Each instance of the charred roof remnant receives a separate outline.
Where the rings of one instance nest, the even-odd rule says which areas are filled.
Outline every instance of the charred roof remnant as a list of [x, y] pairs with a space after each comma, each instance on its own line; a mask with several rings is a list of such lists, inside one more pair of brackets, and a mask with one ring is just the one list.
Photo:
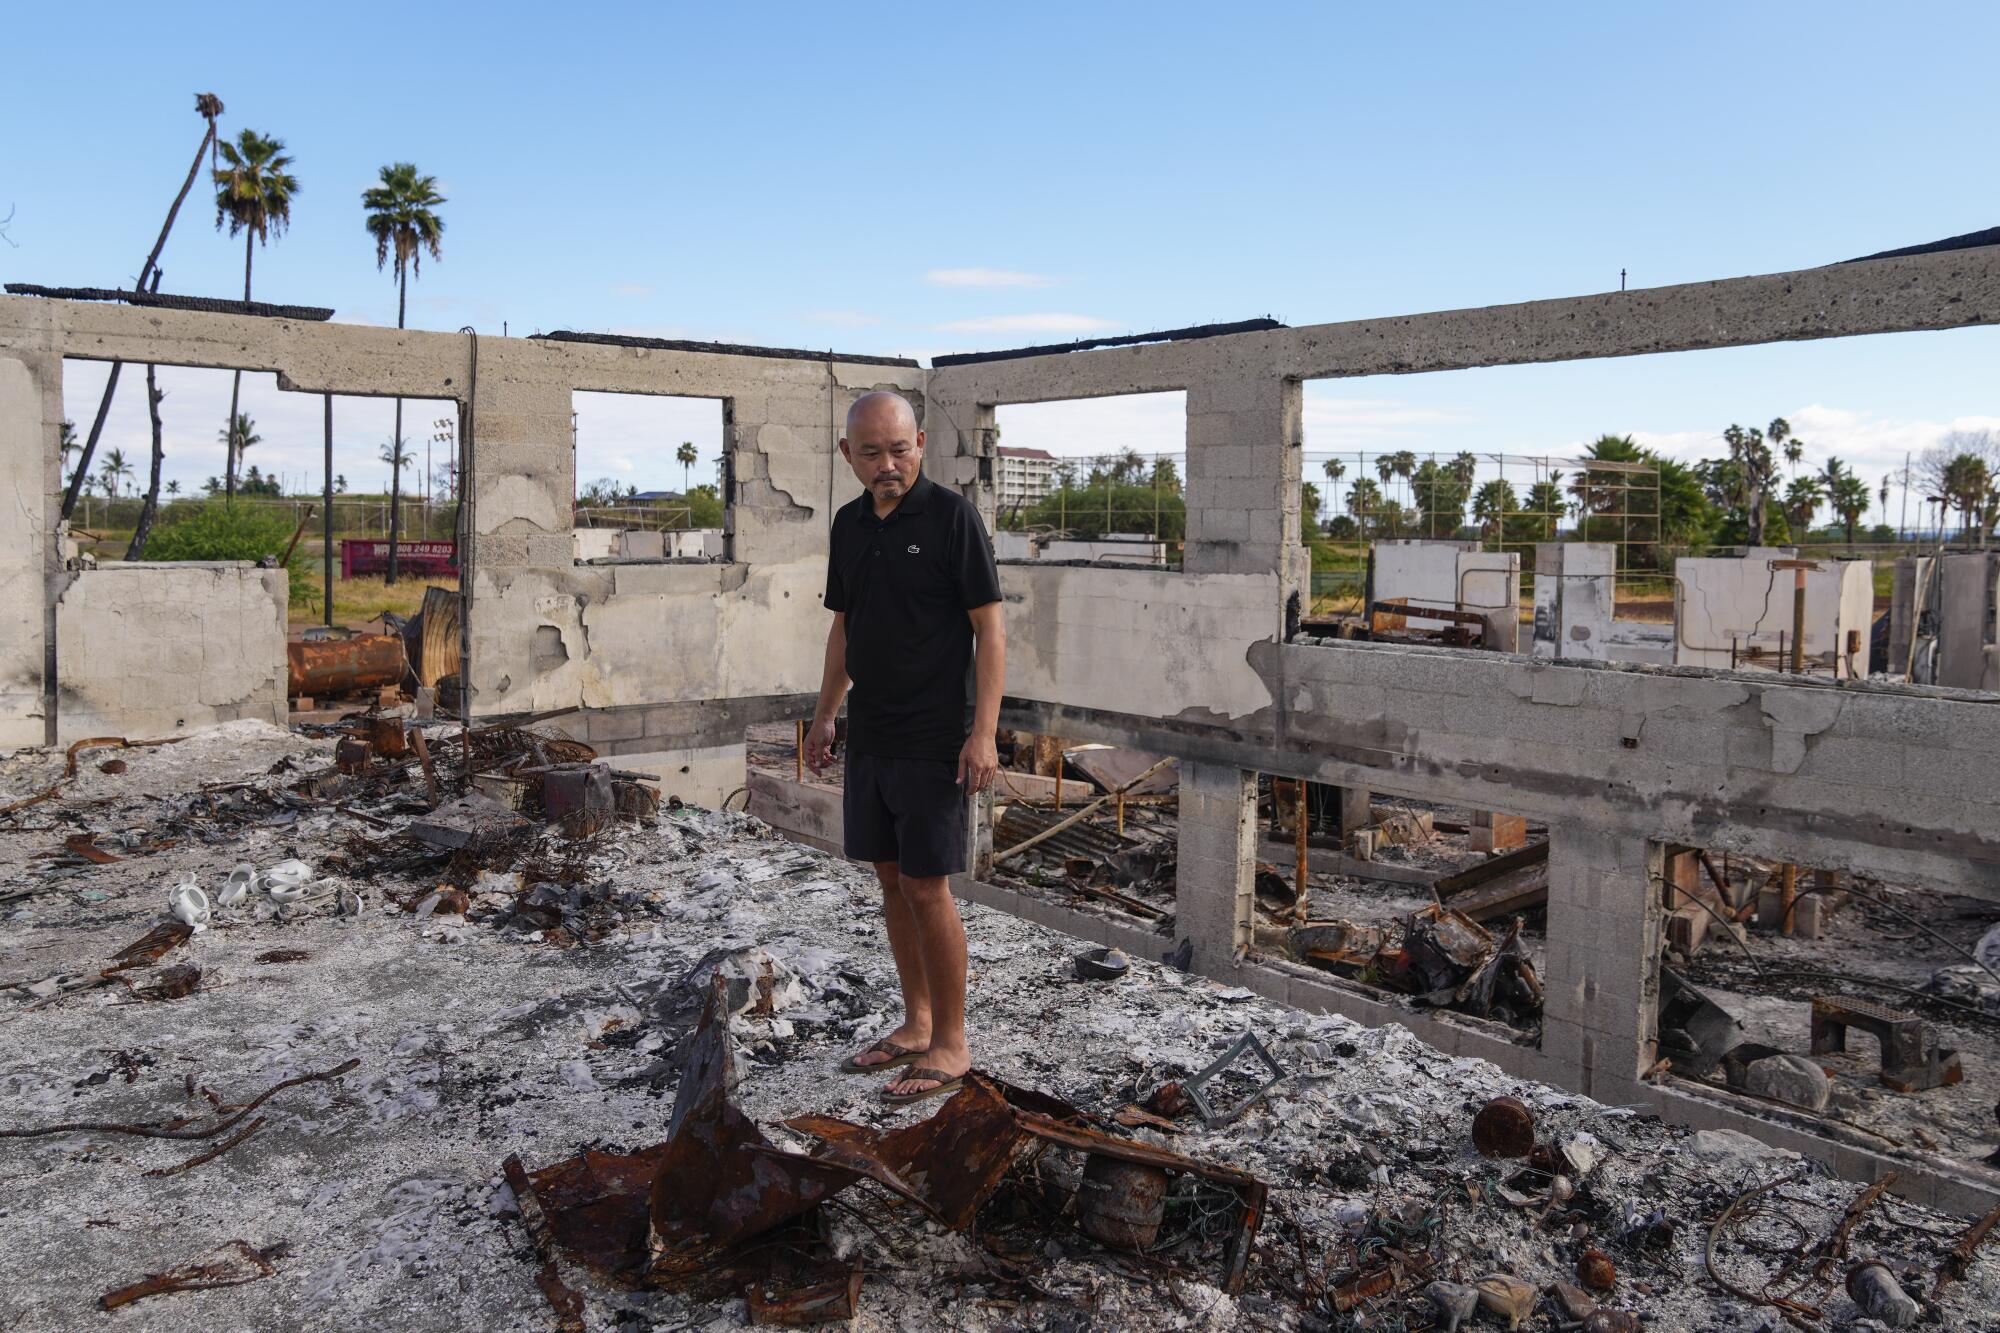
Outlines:
[[[747, 1283], [750, 1301], [792, 1309], [852, 1312], [860, 1270], [839, 1265], [826, 1250], [816, 1214], [819, 1205], [865, 1176], [951, 1230], [968, 1231], [1013, 1171], [1056, 1147], [1086, 1154], [1084, 1189], [1131, 1166], [1143, 1177], [1183, 1177], [1228, 1200], [1224, 1290], [1239, 1292], [1265, 1207], [1266, 1185], [1250, 1174], [1107, 1133], [1064, 1102], [975, 1073], [931, 1118], [885, 1133], [825, 1115], [785, 1120], [785, 1127], [819, 1141], [810, 1156], [777, 1147], [730, 1099], [733, 1060], [726, 978], [713, 975], [700, 1025], [693, 1034], [666, 1141], [631, 1153], [589, 1151], [529, 1173], [515, 1156], [502, 1164], [545, 1265], [540, 1283], [561, 1315], [575, 1292], [558, 1271], [558, 1254], [620, 1284], [669, 1288], [719, 1282]], [[771, 1265], [782, 1248], [806, 1254], [808, 1274], [779, 1274]], [[1110, 1234], [1095, 1211], [1092, 1234]], [[789, 1245], [770, 1244], [781, 1233]]]
[[1209, 338], [1285, 328], [1283, 323], [1269, 316], [1229, 323], [1214, 323], [1145, 333], [1082, 339], [1068, 343], [1039, 345], [989, 352], [939, 355], [931, 359], [934, 368], [1128, 346]]
[[915, 369], [920, 368], [915, 359], [874, 355], [838, 353], [832, 351], [780, 348], [713, 342], [663, 339], [630, 335], [589, 333], [566, 330], [531, 335], [532, 340], [592, 344], [641, 349], [703, 353], [707, 354], [884, 366]]
[[318, 322], [329, 321], [335, 312], [332, 308], [289, 305], [250, 301], [88, 287], [50, 287], [29, 283], [6, 283], [7, 294], [62, 300], [118, 302], [144, 307]]
[[2000, 227], [1992, 227], [1951, 237], [1928, 243], [1888, 250], [1858, 257], [1842, 262], [1851, 264], [1989, 246], [2000, 245]]

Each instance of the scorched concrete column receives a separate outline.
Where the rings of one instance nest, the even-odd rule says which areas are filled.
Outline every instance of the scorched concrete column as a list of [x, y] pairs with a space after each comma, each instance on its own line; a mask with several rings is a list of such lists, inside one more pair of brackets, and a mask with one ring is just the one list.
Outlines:
[[1603, 1101], [1617, 1102], [1654, 1061], [1658, 996], [1658, 964], [1662, 925], [1662, 850], [1656, 843], [1579, 824], [1551, 827], [1542, 1050], [1558, 1064], [1560, 1083]]
[[1299, 382], [1266, 376], [1220, 379], [1192, 386], [1187, 390], [1186, 571], [1204, 573], [1279, 573], [1287, 594], [1299, 587], [1303, 561], [1299, 520], [1302, 443], [1301, 390]]
[[1180, 766], [1176, 906], [1179, 933], [1193, 942], [1195, 971], [1213, 971], [1234, 965], [1250, 945], [1256, 842], [1256, 774], [1235, 767], [1185, 760]]
[[[583, 649], [570, 582], [574, 567], [573, 510], [575, 481], [571, 399], [569, 387], [507, 374], [500, 356], [481, 366], [472, 445], [473, 543], [472, 671], [474, 712], [481, 714], [526, 710], [535, 677]], [[553, 622], [562, 638], [552, 642], [539, 628]]]
[[62, 569], [53, 530], [59, 511], [55, 497], [60, 480], [58, 435], [61, 418], [61, 362], [58, 356], [0, 356], [0, 511], [7, 516], [0, 524], [0, 750], [53, 743], [49, 677], [53, 630], [53, 579]]

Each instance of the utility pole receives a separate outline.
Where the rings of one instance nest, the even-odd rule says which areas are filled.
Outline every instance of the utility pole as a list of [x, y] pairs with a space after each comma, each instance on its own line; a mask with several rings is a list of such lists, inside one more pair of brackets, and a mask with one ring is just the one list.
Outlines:
[[1907, 523], [1907, 506], [1910, 477], [1911, 454], [1906, 451], [1906, 459], [1902, 474], [1902, 501], [1897, 534], [1898, 543], [1903, 540]]

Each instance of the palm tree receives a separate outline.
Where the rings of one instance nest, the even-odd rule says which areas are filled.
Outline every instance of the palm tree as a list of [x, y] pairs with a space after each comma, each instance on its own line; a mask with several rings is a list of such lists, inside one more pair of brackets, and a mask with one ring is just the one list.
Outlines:
[[1765, 434], [1771, 446], [1776, 447], [1782, 446], [1783, 454], [1789, 467], [1795, 472], [1804, 452], [1804, 442], [1794, 437], [1788, 421], [1781, 417], [1772, 419]]
[[116, 498], [119, 493], [121, 482], [133, 476], [133, 471], [121, 449], [113, 448], [107, 452], [100, 466], [100, 473], [103, 479], [108, 498]]
[[1496, 537], [1500, 536], [1504, 519], [1518, 509], [1517, 497], [1510, 483], [1501, 478], [1483, 483], [1472, 500], [1473, 517], [1482, 524], [1482, 530]]
[[[209, 153], [212, 167], [217, 128], [215, 123], [224, 110], [221, 100], [211, 93], [195, 94], [195, 109], [205, 120], [205, 131], [184, 181], [169, 210], [162, 229], [138, 274], [134, 290], [157, 289], [159, 275], [157, 263], [180, 209], [198, 176], [201, 157]], [[71, 516], [77, 496], [77, 481], [83, 477], [109, 412], [122, 368], [122, 362], [114, 360], [111, 364], [89, 438], [83, 446], [84, 452], [62, 506], [61, 515], [66, 519]]]
[[1821, 484], [1817, 477], [1795, 477], [1791, 481], [1783, 501], [1788, 524], [1792, 527], [1791, 539], [1796, 543], [1803, 542], [1822, 498]]
[[[282, 142], [245, 128], [233, 144], [224, 140], [217, 145], [226, 169], [214, 169], [211, 174], [216, 188], [216, 225], [233, 237], [242, 231], [245, 238], [245, 267], [244, 302], [249, 303], [252, 293], [252, 263], [255, 245], [283, 232], [289, 223], [291, 202], [300, 191], [299, 181], [287, 170], [293, 163]], [[232, 451], [225, 464], [225, 500], [233, 499], [236, 458]], [[238, 369], [233, 378], [230, 423], [238, 420], [242, 372]]]
[[[421, 175], [413, 163], [401, 162], [379, 168], [379, 184], [364, 191], [361, 200], [366, 211], [365, 228], [376, 243], [378, 270], [392, 260], [399, 290], [398, 329], [406, 327], [407, 285], [410, 275], [420, 276], [421, 255], [427, 249], [435, 261], [441, 259], [441, 238], [445, 224], [434, 210], [447, 201], [438, 191], [435, 176]], [[390, 552], [385, 582], [392, 585], [397, 581], [400, 526], [400, 465], [392, 473]], [[394, 442], [400, 452], [402, 440], [402, 398], [395, 400]]]
[[1882, 521], [1886, 525], [1887, 517], [1887, 503], [1891, 489], [1891, 476], [1885, 474], [1881, 481], [1878, 493], [1879, 500], [1882, 511]]
[[1831, 498], [1843, 477], [1847, 474], [1847, 467], [1835, 456], [1831, 456], [1823, 466], [1819, 475], [1819, 482], [1826, 495]]
[[1551, 539], [1556, 536], [1559, 523], [1566, 509], [1562, 486], [1563, 473], [1554, 469], [1546, 480], [1535, 483], [1530, 489], [1525, 504], [1525, 514], [1538, 520], [1542, 536]]
[[1961, 534], [1969, 540], [1975, 520], [1979, 518], [1987, 501], [1991, 475], [1985, 460], [1971, 453], [1959, 453], [1950, 459], [1944, 468], [1942, 498], [1944, 508], [1958, 507], [1962, 515]]
[[[1774, 461], [1763, 432], [1732, 423], [1722, 435], [1729, 448], [1729, 470], [1728, 484], [1730, 503], [1743, 510], [1746, 526], [1746, 545], [1763, 546], [1766, 518], [1766, 492], [1774, 478]], [[1790, 427], [1781, 417], [1772, 421], [1772, 428], [1789, 437]]]
[[[231, 467], [241, 466], [243, 454], [249, 448], [262, 443], [262, 437], [255, 430], [253, 419], [245, 412], [234, 415], [235, 429], [218, 432], [218, 439], [225, 444], [228, 462]], [[230, 478], [230, 493], [233, 494], [233, 478]]]
[[688, 487], [688, 470], [698, 459], [698, 452], [692, 442], [684, 441], [676, 452], [676, 458], [684, 467], [684, 493]]
[[164, 489], [168, 495], [178, 495], [180, 491], [181, 486], [178, 480], [170, 480], [165, 483]]
[[393, 439], [382, 445], [378, 453], [379, 460], [392, 468], [392, 489], [394, 484], [394, 478], [399, 476], [402, 469], [410, 465], [413, 460], [413, 454], [408, 450], [401, 447], [402, 442], [398, 439]]
[[1844, 472], [1828, 491], [1829, 507], [1839, 515], [1844, 526], [1847, 545], [1852, 548], [1854, 541], [1854, 529], [1859, 519], [1865, 514], [1872, 498], [1870, 490], [1862, 479], [1850, 472]]
[[1346, 502], [1347, 511], [1357, 519], [1362, 540], [1367, 541], [1368, 521], [1371, 514], [1379, 513], [1383, 504], [1383, 494], [1376, 482], [1366, 478], [1360, 478], [1350, 487]]

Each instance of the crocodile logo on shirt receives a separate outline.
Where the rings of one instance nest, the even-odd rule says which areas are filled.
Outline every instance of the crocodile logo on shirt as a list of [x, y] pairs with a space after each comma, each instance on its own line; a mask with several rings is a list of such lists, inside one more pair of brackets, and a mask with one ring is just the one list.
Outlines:
[[906, 552], [913, 555], [920, 554], [921, 547], [915, 544], [911, 544], [906, 547]]

